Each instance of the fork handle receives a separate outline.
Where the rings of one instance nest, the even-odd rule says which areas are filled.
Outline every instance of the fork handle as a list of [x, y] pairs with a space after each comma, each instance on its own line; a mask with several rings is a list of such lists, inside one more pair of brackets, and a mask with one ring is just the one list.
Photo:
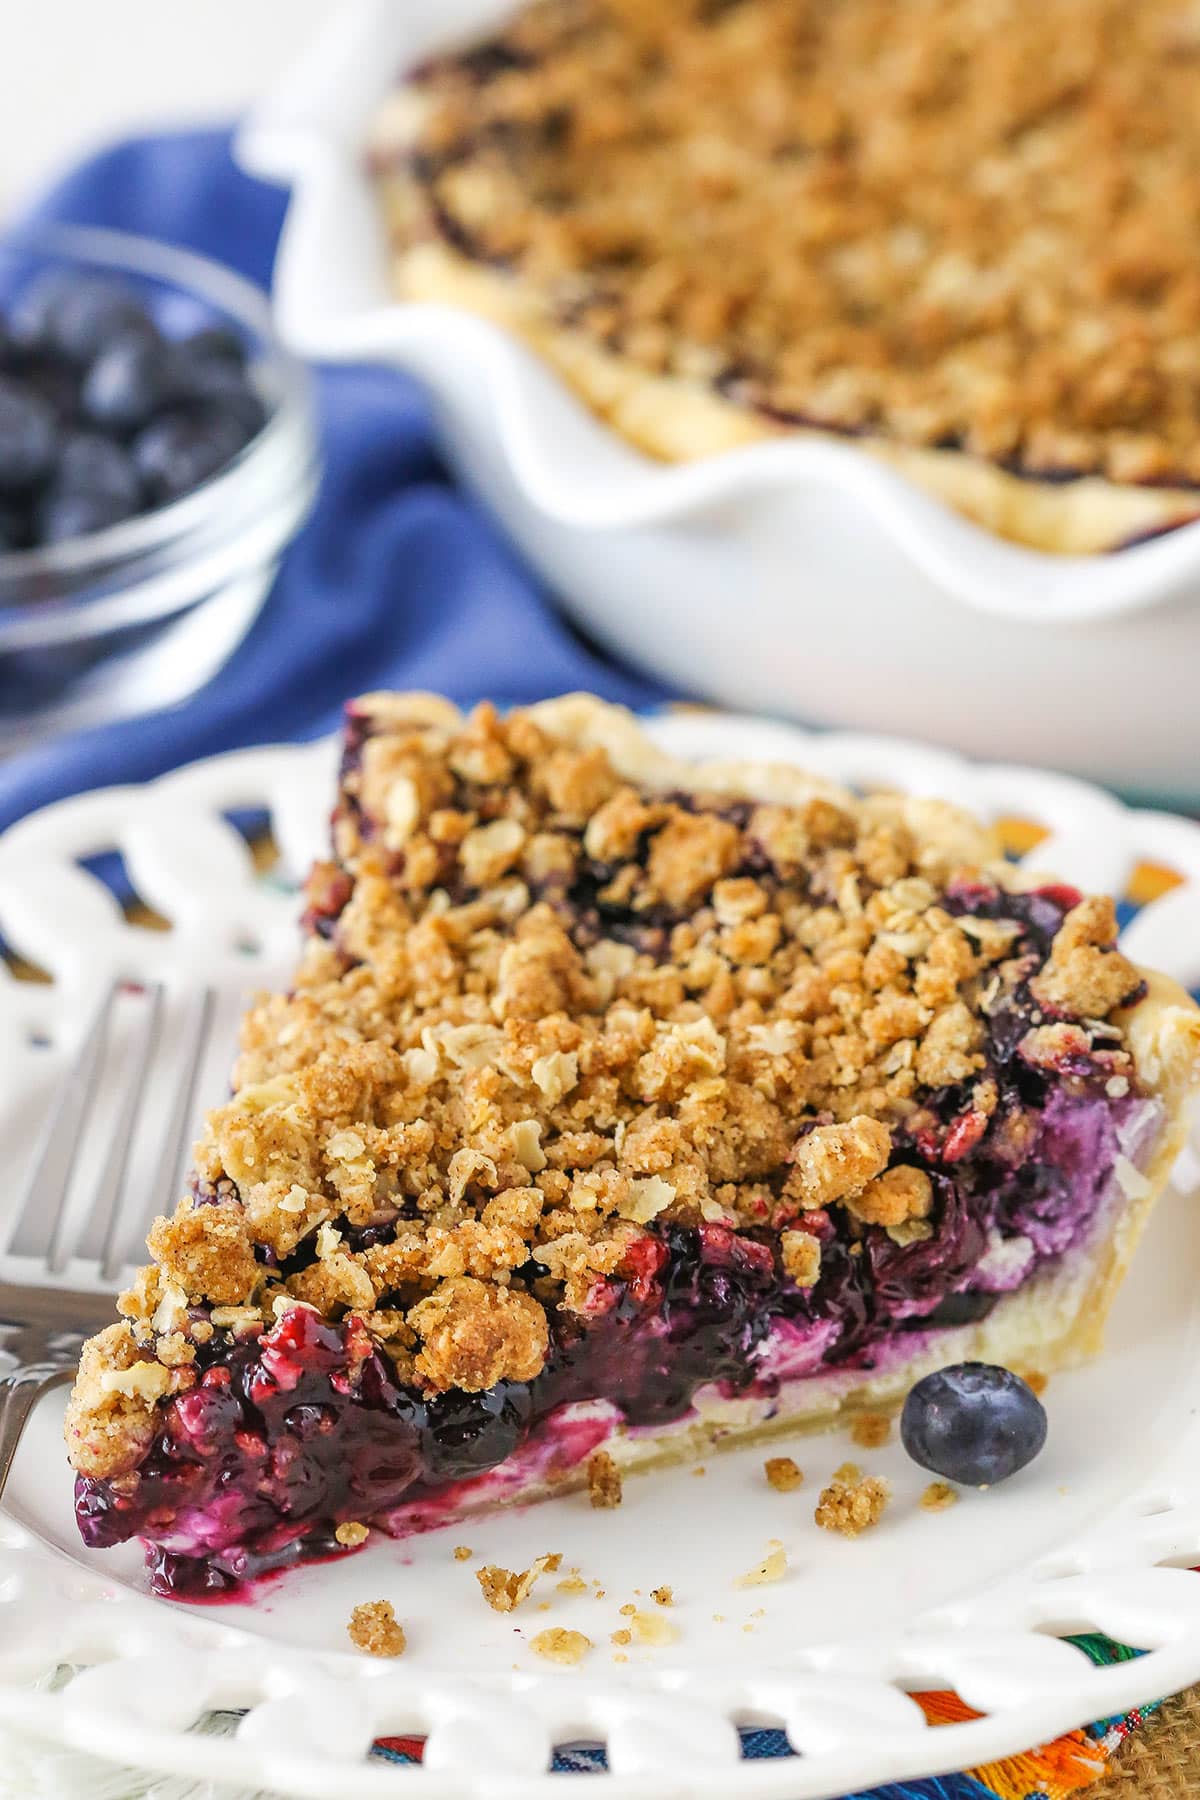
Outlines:
[[52, 1363], [33, 1363], [16, 1369], [0, 1378], [0, 1498], [3, 1493], [23, 1431], [39, 1399], [52, 1388], [73, 1379], [75, 1369]]

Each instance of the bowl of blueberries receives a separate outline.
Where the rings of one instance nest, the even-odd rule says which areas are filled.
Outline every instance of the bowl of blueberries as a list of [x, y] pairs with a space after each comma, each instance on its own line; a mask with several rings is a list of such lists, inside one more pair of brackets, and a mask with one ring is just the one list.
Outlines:
[[318, 464], [308, 376], [275, 338], [267, 298], [253, 285], [205, 258], [124, 234], [75, 227], [33, 226], [0, 244], [0, 746], [176, 703], [213, 676], [248, 630], [315, 492]]

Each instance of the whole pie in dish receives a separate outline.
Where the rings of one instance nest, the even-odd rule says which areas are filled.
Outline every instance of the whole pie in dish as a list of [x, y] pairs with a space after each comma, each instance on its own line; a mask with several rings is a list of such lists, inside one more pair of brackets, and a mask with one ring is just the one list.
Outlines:
[[374, 694], [351, 706], [330, 859], [308, 881], [305, 943], [293, 986], [249, 1011], [229, 1101], [210, 1114], [188, 1195], [150, 1230], [151, 1263], [119, 1302], [122, 1317], [87, 1346], [66, 1421], [81, 1532], [91, 1546], [142, 1536], [159, 1590], [196, 1597], [335, 1547], [339, 1523], [403, 1530], [578, 1483], [598, 1446], [628, 1468], [898, 1403], [920, 1374], [971, 1357], [1044, 1372], [1088, 1355], [1180, 1142], [1200, 1057], [1200, 1013], [1180, 988], [1131, 964], [1116, 946], [1113, 904], [1060, 885], [1027, 886], [971, 818], [930, 800], [853, 795], [785, 766], [680, 763], [657, 750], [629, 714], [584, 696], [467, 717], [431, 696]]
[[536, 0], [485, 41], [419, 66], [378, 115], [370, 147], [393, 242], [397, 290], [408, 299], [451, 302], [482, 314], [530, 342], [623, 434], [662, 459], [688, 459], [786, 433], [852, 439], [995, 532], [1052, 552], [1104, 551], [1200, 516], [1200, 22], [1180, 0], [919, 0], [899, 14], [888, 0]]

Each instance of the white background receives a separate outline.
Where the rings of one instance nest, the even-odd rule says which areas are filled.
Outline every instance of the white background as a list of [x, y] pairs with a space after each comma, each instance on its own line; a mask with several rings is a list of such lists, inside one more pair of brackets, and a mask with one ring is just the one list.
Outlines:
[[132, 129], [226, 119], [244, 107], [337, 5], [355, 4], [357, 0], [0, 0], [0, 217], [92, 146]]

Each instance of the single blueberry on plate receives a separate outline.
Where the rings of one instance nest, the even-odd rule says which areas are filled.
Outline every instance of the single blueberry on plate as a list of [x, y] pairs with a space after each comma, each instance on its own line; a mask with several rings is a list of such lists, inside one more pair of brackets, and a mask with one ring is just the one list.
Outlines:
[[906, 1398], [901, 1419], [901, 1437], [907, 1453], [921, 1466], [946, 1479], [968, 1486], [983, 1487], [1001, 1482], [1029, 1464], [1043, 1448], [1047, 1433], [1047, 1417], [1039, 1399], [1021, 1378], [1005, 1367], [969, 1361], [931, 1374], [916, 1384]]
[[131, 449], [136, 470], [154, 504], [159, 504], [190, 492], [223, 468], [245, 445], [249, 438], [238, 422], [218, 413], [203, 411], [182, 411], [163, 414], [137, 436]]
[[172, 391], [172, 359], [168, 348], [158, 340], [139, 337], [119, 338], [100, 353], [87, 372], [81, 391], [82, 409], [89, 420], [109, 431], [133, 433], [148, 424], [170, 399]]
[[0, 492], [17, 492], [35, 486], [48, 476], [54, 465], [57, 448], [56, 416], [45, 400], [23, 383], [11, 378], [0, 377]]
[[79, 363], [89, 363], [108, 344], [120, 336], [153, 334], [154, 328], [142, 304], [129, 286], [114, 277], [81, 275], [76, 269], [51, 269], [28, 285], [19, 297], [12, 311], [13, 335], [23, 344], [51, 350]]

